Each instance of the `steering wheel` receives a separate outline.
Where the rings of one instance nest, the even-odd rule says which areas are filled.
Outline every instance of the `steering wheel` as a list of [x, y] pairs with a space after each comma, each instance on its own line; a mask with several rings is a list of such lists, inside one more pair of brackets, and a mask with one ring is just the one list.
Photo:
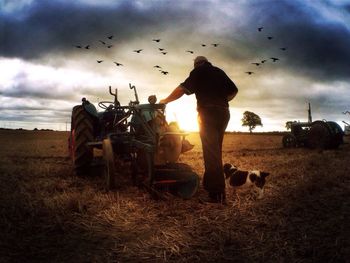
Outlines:
[[110, 106], [114, 107], [114, 102], [106, 101], [100, 101], [98, 104], [99, 107], [103, 109], [111, 108], [110, 107]]

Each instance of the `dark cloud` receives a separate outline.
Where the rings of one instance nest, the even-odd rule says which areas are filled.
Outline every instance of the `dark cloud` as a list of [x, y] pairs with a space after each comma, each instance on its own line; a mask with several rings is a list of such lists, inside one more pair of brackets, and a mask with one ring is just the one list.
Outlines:
[[[53, 107], [48, 107], [42, 106], [38, 107], [34, 106], [20, 106], [16, 105], [12, 106], [11, 105], [9, 106], [0, 106], [0, 110], [7, 111], [44, 111], [42, 112], [50, 111], [54, 110]], [[61, 106], [59, 112], [65, 114], [63, 115], [67, 115], [71, 113], [71, 108], [63, 108]]]
[[29, 110], [36, 111], [44, 110], [44, 111], [48, 110], [52, 110], [52, 108], [46, 107], [39, 107], [23, 106], [19, 106], [15, 105], [13, 106], [0, 106], [0, 110], [7, 110], [11, 111], [9, 110], [20, 111], [25, 111]]
[[13, 79], [14, 84], [9, 88], [5, 89], [5, 88], [0, 89], [0, 95], [3, 97], [21, 98], [25, 98], [30, 99], [30, 98], [39, 99], [47, 99], [64, 100], [68, 100], [78, 98], [74, 93], [70, 92], [66, 89], [60, 88], [55, 82], [51, 82], [47, 81], [47, 83], [40, 81], [40, 83], [34, 82], [30, 80], [30, 73], [23, 71], [19, 70], [17, 74]]
[[[300, 77], [308, 78], [313, 80], [329, 82], [341, 80], [349, 81], [350, 59], [350, 31], [347, 24], [335, 15], [343, 13], [343, 7], [332, 7], [332, 12], [323, 15], [322, 11], [327, 5], [319, 2], [319, 9], [300, 1], [280, 1], [266, 1], [248, 2], [242, 7], [246, 16], [239, 22], [232, 19], [231, 27], [227, 27], [222, 33], [226, 38], [225, 52], [227, 57], [241, 65], [246, 64], [246, 71], [256, 71], [262, 74], [271, 74], [276, 70], [283, 70], [287, 73]], [[267, 59], [266, 63], [257, 67], [250, 63]], [[274, 63], [269, 58], [276, 57], [281, 59]], [[262, 32], [257, 31], [258, 27], [263, 27]], [[266, 38], [272, 36], [271, 41]], [[280, 50], [283, 46], [286, 50]]]
[[[203, 3], [201, 7], [193, 8], [194, 4], [172, 4], [168, 2], [155, 2], [147, 3], [142, 7], [130, 1], [122, 1], [118, 4], [112, 5], [84, 5], [78, 2], [60, 1], [35, 1], [19, 16], [15, 14], [3, 14], [0, 18], [3, 22], [3, 39], [0, 50], [0, 55], [7, 57], [21, 57], [27, 59], [35, 59], [47, 54], [60, 54], [68, 57], [70, 52], [93, 52], [87, 50], [74, 48], [74, 45], [90, 46], [96, 54], [105, 53], [107, 49], [102, 49], [102, 45], [99, 40], [118, 45], [132, 40], [159, 37], [166, 32], [173, 32], [174, 36], [167, 35], [170, 39], [175, 40], [172, 45], [184, 46], [195, 38], [202, 37], [208, 41], [217, 38], [221, 41], [220, 52], [227, 58], [247, 63], [264, 59], [274, 56], [280, 58], [279, 62], [272, 65], [289, 69], [301, 75], [324, 80], [348, 79], [350, 64], [350, 33], [345, 24], [333, 21], [327, 17], [323, 19], [319, 11], [297, 1], [282, 1], [263, 1], [232, 4], [227, 8], [234, 10], [235, 7], [240, 7], [246, 14], [240, 18], [218, 12], [218, 7], [207, 2]], [[265, 27], [261, 32], [256, 31], [259, 26]], [[113, 40], [106, 39], [110, 35], [115, 35]], [[287, 51], [281, 51], [279, 47], [287, 47]], [[273, 40], [268, 40], [266, 36], [273, 36]], [[349, 8], [339, 6], [339, 10]]]
[[346, 12], [350, 13], [350, 4], [348, 4], [344, 6], [344, 8], [346, 11]]
[[[159, 3], [151, 8], [140, 8], [128, 1], [122, 1], [118, 4], [106, 6], [107, 5], [83, 5], [73, 1], [35, 1], [20, 14], [13, 13], [0, 15], [0, 19], [2, 24], [2, 36], [3, 40], [0, 49], [0, 55], [8, 57], [21, 57], [27, 59], [37, 58], [43, 55], [53, 52], [78, 51], [73, 45], [91, 45], [92, 47], [101, 46], [100, 39], [108, 43], [123, 43], [131, 39], [141, 37], [146, 34], [157, 37], [171, 25], [175, 22], [180, 26], [185, 17], [192, 17], [188, 15], [189, 9], [185, 13], [181, 8], [171, 9], [165, 4]], [[106, 37], [110, 35], [115, 35], [111, 41]]]
[[[349, 79], [350, 61], [350, 32], [345, 24], [327, 18], [323, 18], [321, 12], [306, 5], [303, 5], [296, 1], [274, 1], [272, 7], [270, 1], [262, 2], [255, 6], [247, 24], [251, 25], [255, 23], [256, 27], [263, 26], [262, 32], [256, 32], [248, 48], [255, 49], [255, 54], [262, 58], [275, 56], [281, 59], [275, 66], [281, 66], [298, 74], [325, 81], [342, 80]], [[266, 36], [273, 36], [273, 40], [267, 40]], [[286, 51], [279, 50], [280, 47], [287, 47]]]
[[10, 111], [4, 111], [6, 110], [2, 111], [7, 114], [1, 118], [1, 121], [5, 121], [26, 122], [31, 122], [35, 123], [36, 122], [57, 123], [64, 123], [69, 120], [70, 113], [63, 113], [60, 111], [44, 111], [39, 114], [37, 113], [39, 112], [34, 112], [28, 111], [30, 112]]
[[[203, 1], [199, 4], [195, 1], [117, 1], [113, 4], [83, 4], [83, 1], [63, 1], [59, 0], [45, 1], [37, 0], [15, 12], [0, 13], [0, 57], [11, 58], [18, 57], [32, 62], [24, 73], [20, 71], [13, 79], [13, 87], [0, 87], [0, 98], [27, 98], [35, 100], [65, 100], [73, 106], [80, 103], [83, 95], [94, 103], [108, 97], [108, 85], [116, 86], [126, 82], [125, 89], [121, 88], [119, 97], [122, 104], [128, 103], [134, 96], [128, 89], [126, 79], [130, 80], [138, 87], [150, 87], [154, 85], [154, 90], [141, 88], [139, 96], [146, 98], [142, 93], [163, 93], [161, 85], [166, 86], [186, 77], [184, 70], [200, 52], [232, 76], [240, 88], [240, 92], [236, 102], [239, 107], [269, 113], [269, 118], [296, 119], [306, 116], [304, 105], [310, 100], [314, 106], [315, 112], [327, 109], [329, 115], [340, 112], [348, 101], [348, 96], [342, 88], [346, 90], [349, 86], [350, 54], [350, 31], [344, 19], [350, 12], [349, 5], [334, 5], [331, 1], [317, 2], [289, 1], [285, 0], [273, 1]], [[80, 69], [80, 71], [67, 71], [72, 77], [84, 72], [90, 72], [94, 77], [81, 74], [81, 81], [60, 81], [58, 76], [51, 80], [49, 75], [33, 79], [29, 77], [31, 65], [50, 65], [52, 72], [59, 68]], [[103, 40], [114, 45], [117, 61], [123, 63], [124, 67], [115, 67], [108, 48], [103, 48], [99, 40]], [[157, 63], [170, 71], [170, 75], [157, 80], [160, 75], [152, 68]], [[162, 38], [161, 47], [165, 47], [169, 53], [165, 56], [158, 54], [157, 43], [152, 42], [152, 38]], [[30, 111], [34, 118], [34, 111], [41, 112], [34, 106], [17, 107], [19, 111]], [[317, 90], [313, 84], [324, 84], [329, 93]], [[77, 49], [73, 45], [91, 45], [91, 50]], [[257, 67], [250, 63], [258, 62], [264, 59], [269, 59], [264, 65]], [[15, 108], [8, 106], [2, 106], [1, 111], [16, 112]], [[144, 48], [144, 53], [140, 56], [131, 51], [140, 48]], [[257, 74], [247, 77], [245, 71], [253, 71]], [[269, 57], [279, 57], [279, 61], [273, 63]], [[195, 50], [193, 57], [184, 50]], [[97, 64], [95, 59], [104, 59], [103, 64]], [[42, 106], [43, 112], [50, 111], [50, 107]], [[210, 43], [221, 43], [217, 48], [212, 47]], [[263, 31], [258, 33], [257, 27], [264, 27]], [[115, 35], [111, 41], [106, 37], [110, 35]], [[201, 43], [208, 44], [205, 48], [201, 47]], [[266, 36], [272, 36], [273, 40], [268, 40]], [[286, 46], [286, 52], [279, 49]], [[113, 72], [123, 72], [119, 76]], [[70, 113], [65, 109], [64, 116]], [[320, 113], [322, 119], [327, 116]], [[336, 17], [338, 11], [341, 15]], [[123, 76], [122, 80], [117, 78]]]

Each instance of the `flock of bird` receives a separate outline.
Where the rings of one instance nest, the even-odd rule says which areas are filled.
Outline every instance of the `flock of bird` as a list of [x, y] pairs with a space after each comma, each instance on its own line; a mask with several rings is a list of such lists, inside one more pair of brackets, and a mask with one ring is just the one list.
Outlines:
[[[264, 59], [257, 62], [253, 62], [250, 64], [257, 66], [255, 67], [259, 67], [265, 63], [268, 62], [268, 59]], [[275, 57], [270, 57], [269, 59], [273, 62], [280, 60], [279, 58]], [[249, 75], [251, 75], [255, 73], [254, 71], [246, 71], [245, 73]], [[257, 28], [258, 32], [263, 32], [264, 27], [259, 27]], [[285, 47], [280, 47], [279, 49], [283, 51], [285, 51], [288, 49]], [[269, 40], [271, 40], [275, 37], [271, 36], [267, 36], [266, 38]]]
[[[115, 36], [111, 35], [106, 37], [109, 40], [98, 40], [100, 46], [104, 47], [109, 49], [113, 47], [113, 43], [110, 43], [114, 37]], [[161, 74], [166, 75], [170, 73], [164, 69], [160, 66], [156, 65], [152, 67], [156, 69], [157, 69]], [[87, 50], [91, 49], [91, 45], [89, 44], [87, 45], [74, 45], [75, 48], [82, 49], [87, 49]], [[158, 47], [159, 54], [165, 55], [169, 53], [168, 52], [165, 48]], [[143, 49], [136, 49], [131, 52], [134, 52], [138, 54], [142, 53]], [[123, 66], [124, 66], [122, 63], [114, 61], [113, 63], [118, 67]], [[160, 43], [162, 39], [156, 38], [158, 39], [152, 39], [152, 41], [156, 43]], [[191, 50], [185, 50], [184, 52], [191, 54], [195, 54], [195, 51]], [[210, 45], [211, 46], [215, 48], [219, 46], [219, 43], [212, 43], [214, 44], [210, 44]], [[100, 64], [104, 62], [104, 60], [96, 60], [97, 63]], [[209, 46], [209, 45], [206, 44], [201, 44], [201, 47], [205, 47]]]
[[[114, 45], [110, 42], [113, 41], [114, 35], [110, 35], [106, 37], [106, 40], [98, 40], [100, 46], [101, 46], [108, 49], [112, 48]], [[255, 67], [260, 67], [264, 64], [271, 60], [272, 62], [276, 62], [280, 60], [279, 58], [275, 57], [271, 57], [268, 59], [263, 59], [257, 62], [252, 62], [251, 64], [257, 66]], [[164, 69], [160, 66], [156, 65], [152, 67], [156, 69], [157, 69], [161, 74], [166, 75], [170, 73]], [[91, 49], [91, 45], [89, 44], [87, 45], [74, 45], [76, 48], [89, 50]], [[168, 52], [165, 48], [157, 47], [160, 54], [164, 55], [168, 54]], [[219, 46], [219, 43], [213, 43], [209, 45], [201, 43], [203, 44], [199, 44], [204, 48], [208, 46], [211, 46], [215, 48]], [[139, 54], [143, 52], [145, 50], [141, 49], [136, 49], [131, 52], [133, 52], [137, 54]], [[121, 62], [114, 61], [115, 66], [119, 67], [124, 66]], [[161, 38], [156, 38], [151, 40], [154, 42], [158, 44], [161, 42]], [[191, 54], [192, 54], [196, 53], [192, 50], [185, 50], [184, 52]], [[251, 71], [246, 71], [245, 73], [249, 75], [255, 74], [255, 72], [250, 70]], [[263, 32], [264, 27], [258, 27], [257, 30], [259, 32]], [[266, 36], [267, 40], [271, 40], [275, 38], [272, 36]], [[282, 51], [286, 51], [288, 49], [285, 47], [278, 48]], [[98, 64], [100, 64], [104, 62], [104, 60], [96, 60]]]

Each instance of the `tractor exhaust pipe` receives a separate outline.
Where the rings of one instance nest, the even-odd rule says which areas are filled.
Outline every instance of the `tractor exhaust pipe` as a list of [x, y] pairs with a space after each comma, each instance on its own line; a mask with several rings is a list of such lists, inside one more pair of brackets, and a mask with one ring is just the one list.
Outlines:
[[310, 102], [309, 104], [308, 102], [308, 122], [311, 123], [312, 123], [311, 107], [311, 106]]
[[132, 89], [134, 89], [135, 101], [134, 103], [137, 104], [139, 104], [139, 101], [137, 91], [135, 86], [133, 84], [132, 86], [130, 82], [129, 84], [129, 88]]
[[114, 103], [115, 107], [119, 107], [120, 106], [120, 102], [119, 102], [117, 97], [118, 95], [117, 89], [115, 89], [115, 93], [112, 92], [112, 89], [110, 85], [109, 87], [109, 92], [113, 97], [114, 95]]

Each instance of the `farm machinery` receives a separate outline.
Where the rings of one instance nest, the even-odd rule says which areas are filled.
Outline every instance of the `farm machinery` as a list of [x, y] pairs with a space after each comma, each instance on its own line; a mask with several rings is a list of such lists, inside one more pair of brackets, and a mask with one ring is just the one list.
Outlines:
[[[344, 129], [344, 134], [346, 135], [350, 135], [350, 124], [348, 122], [344, 121], [341, 121], [345, 124]], [[349, 114], [350, 116], [350, 111], [346, 111], [342, 113], [346, 115], [347, 114]]]
[[[191, 167], [185, 164], [177, 162], [181, 154], [192, 149], [193, 145], [185, 138], [187, 134], [181, 131], [176, 122], [168, 124], [165, 117], [165, 104], [157, 104], [156, 95], [149, 96], [147, 104], [140, 104], [135, 86], [129, 85], [130, 89], [134, 91], [135, 100], [123, 107], [118, 100], [117, 89], [113, 92], [109, 86], [109, 93], [114, 97], [114, 101], [101, 101], [97, 104], [104, 111], [98, 112], [95, 106], [84, 97], [81, 104], [72, 108], [71, 129], [69, 140], [69, 150], [76, 175], [87, 174], [95, 162], [102, 164], [106, 188], [110, 190], [120, 188], [125, 174], [130, 175], [132, 184], [146, 188], [154, 198], [161, 198], [165, 190], [186, 199], [192, 197], [197, 190], [199, 183], [198, 175], [192, 171]], [[102, 152], [98, 158], [94, 152]]]
[[286, 123], [287, 128], [290, 128], [291, 132], [283, 136], [282, 141], [283, 147], [288, 148], [299, 147], [303, 147], [303, 146], [311, 148], [328, 149], [334, 149], [339, 147], [339, 145], [343, 143], [343, 139], [344, 133], [340, 126], [336, 122], [323, 120], [312, 121], [311, 111], [311, 107], [309, 102], [308, 115], [308, 121], [304, 122], [290, 121]]
[[344, 121], [341, 121], [345, 124], [344, 129], [344, 135], [350, 135], [350, 124], [348, 122]]

